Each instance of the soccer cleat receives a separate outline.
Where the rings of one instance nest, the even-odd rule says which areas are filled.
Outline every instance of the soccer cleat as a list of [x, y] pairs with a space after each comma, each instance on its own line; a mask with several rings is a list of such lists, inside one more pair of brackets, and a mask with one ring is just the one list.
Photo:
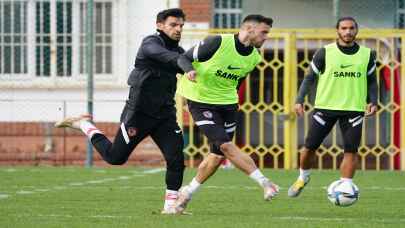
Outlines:
[[91, 115], [87, 114], [83, 114], [78, 117], [68, 117], [56, 123], [55, 124], [54, 126], [58, 128], [71, 128], [73, 129], [80, 130], [80, 121], [90, 121], [91, 119]]
[[298, 197], [306, 185], [309, 183], [310, 179], [309, 176], [306, 181], [300, 180], [302, 179], [297, 179], [294, 183], [288, 190], [288, 196], [291, 197]]
[[164, 209], [166, 208], [164, 208], [161, 212], [162, 215], [192, 215], [192, 213], [187, 212], [183, 210], [184, 211], [177, 211], [175, 207], [171, 207], [169, 208]]
[[265, 200], [269, 201], [277, 195], [279, 191], [279, 186], [275, 184], [270, 181], [267, 181], [264, 185], [263, 187], [264, 191], [264, 200]]
[[176, 211], [175, 207], [167, 207], [169, 208], [164, 208], [161, 212], [161, 214], [170, 215], [174, 215], [178, 214]]
[[188, 191], [188, 186], [185, 186], [181, 188], [180, 187], [178, 199], [176, 200], [175, 207], [176, 212], [182, 214], [185, 210], [187, 206], [187, 205], [190, 201], [192, 196], [189, 190]]

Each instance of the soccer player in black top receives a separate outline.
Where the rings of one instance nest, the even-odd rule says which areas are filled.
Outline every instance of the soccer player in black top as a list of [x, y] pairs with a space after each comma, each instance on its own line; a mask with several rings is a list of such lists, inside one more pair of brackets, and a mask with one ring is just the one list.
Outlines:
[[144, 38], [135, 59], [135, 67], [129, 76], [128, 83], [130, 87], [129, 96], [120, 118], [121, 125], [112, 143], [99, 129], [91, 123], [90, 115], [67, 118], [55, 124], [56, 127], [68, 127], [80, 130], [86, 134], [93, 145], [105, 161], [113, 165], [121, 165], [125, 163], [133, 150], [145, 137], [151, 136], [162, 152], [166, 161], [167, 168], [166, 175], [166, 183], [167, 187], [164, 207], [161, 213], [168, 214], [174, 214], [173, 204], [177, 198], [178, 190], [182, 184], [184, 167], [183, 144], [182, 132], [176, 121], [176, 114], [174, 97], [177, 83], [176, 74], [183, 72], [177, 65], [177, 58], [185, 51], [179, 45], [185, 19], [185, 15], [181, 9], [174, 8], [158, 12], [156, 23], [157, 27], [157, 33]]

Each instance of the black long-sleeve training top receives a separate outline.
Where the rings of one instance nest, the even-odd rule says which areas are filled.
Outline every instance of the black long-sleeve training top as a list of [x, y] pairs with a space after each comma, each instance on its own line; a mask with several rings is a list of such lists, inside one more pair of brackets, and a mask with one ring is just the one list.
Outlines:
[[130, 75], [127, 82], [130, 87], [129, 97], [127, 101], [127, 106], [136, 111], [158, 118], [163, 118], [175, 112], [174, 99], [177, 81], [176, 74], [184, 72], [177, 66], [177, 60], [180, 54], [184, 53], [184, 49], [179, 46], [179, 42], [171, 39], [163, 31], [158, 31], [156, 34], [145, 37], [142, 42], [137, 54], [135, 61], [135, 66]]
[[[315, 88], [314, 86], [317, 81], [317, 76], [325, 71], [325, 55], [326, 53], [325, 48], [321, 48], [315, 53], [312, 61], [310, 65], [309, 72], [304, 78], [300, 86], [296, 100], [296, 104], [300, 104], [304, 103], [304, 99], [307, 94], [311, 88]], [[367, 85], [368, 103], [373, 103], [371, 104], [377, 105], [377, 101], [378, 91], [376, 77], [376, 52], [371, 50], [370, 58], [368, 63], [367, 72]], [[338, 48], [344, 53], [348, 55], [353, 55], [359, 50], [359, 46], [356, 42], [354, 46], [348, 47], [344, 47], [337, 44]]]

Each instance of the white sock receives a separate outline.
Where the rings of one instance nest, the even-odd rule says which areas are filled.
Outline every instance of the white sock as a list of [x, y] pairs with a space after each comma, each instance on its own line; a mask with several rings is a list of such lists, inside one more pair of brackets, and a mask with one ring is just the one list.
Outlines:
[[264, 184], [269, 181], [267, 177], [265, 177], [259, 169], [257, 169], [254, 171], [250, 174], [249, 173], [249, 177], [256, 181], [260, 185], [263, 187], [264, 187]]
[[165, 210], [169, 209], [169, 208], [174, 206], [174, 204], [178, 197], [178, 191], [170, 190], [166, 189], [165, 198], [164, 208]]
[[201, 183], [200, 183], [195, 179], [197, 178], [193, 178], [191, 182], [189, 183], [188, 188], [189, 186], [188, 190], [190, 191], [190, 195], [191, 194], [195, 193], [198, 190], [201, 185]]
[[80, 129], [86, 134], [89, 139], [91, 139], [93, 135], [97, 133], [102, 134], [102, 132], [94, 125], [90, 122], [85, 120], [81, 120], [83, 121], [80, 121]]
[[305, 182], [306, 181], [307, 181], [310, 175], [310, 169], [305, 170], [300, 168], [300, 173], [298, 179], [299, 179]]
[[341, 177], [340, 180], [349, 182], [353, 182], [354, 181], [350, 178], [345, 178]]

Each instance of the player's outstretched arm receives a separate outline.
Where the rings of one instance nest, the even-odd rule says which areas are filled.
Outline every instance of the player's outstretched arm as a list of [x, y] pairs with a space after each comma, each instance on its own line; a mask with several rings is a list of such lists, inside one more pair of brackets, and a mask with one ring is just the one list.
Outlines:
[[165, 64], [169, 64], [172, 66], [177, 68], [177, 60], [180, 55], [178, 52], [168, 50], [164, 45], [162, 40], [158, 38], [160, 37], [154, 36], [148, 36], [143, 40], [143, 44], [141, 46], [143, 52], [146, 57], [162, 63]]

